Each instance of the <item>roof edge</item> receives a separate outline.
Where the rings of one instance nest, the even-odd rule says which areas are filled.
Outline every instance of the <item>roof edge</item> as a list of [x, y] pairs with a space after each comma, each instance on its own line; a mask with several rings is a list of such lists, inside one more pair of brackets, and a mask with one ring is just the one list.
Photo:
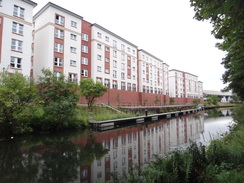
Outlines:
[[95, 23], [91, 25], [94, 26], [112, 35], [123, 41], [132, 46], [136, 48], [137, 50], [138, 48], [139, 47], [134, 44], [121, 37], [114, 33], [103, 27], [98, 24]]
[[83, 17], [68, 10], [51, 2], [48, 2], [45, 6], [36, 13], [33, 17], [34, 21], [40, 14], [41, 16], [41, 12], [42, 14], [47, 8], [52, 7], [53, 7], [64, 12], [76, 17], [82, 20], [83, 20]]
[[37, 5], [37, 3], [30, 0], [21, 0], [33, 6], [34, 7], [38, 6]]
[[137, 51], [141, 51], [149, 55], [155, 59], [156, 59], [164, 63], [164, 61], [155, 56], [148, 52], [142, 49], [141, 49]]

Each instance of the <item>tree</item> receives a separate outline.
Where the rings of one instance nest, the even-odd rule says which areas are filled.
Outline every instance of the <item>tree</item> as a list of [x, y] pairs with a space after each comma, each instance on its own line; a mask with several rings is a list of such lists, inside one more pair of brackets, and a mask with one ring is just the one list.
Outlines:
[[41, 97], [43, 101], [44, 117], [44, 122], [48, 122], [46, 128], [61, 128], [70, 126], [75, 125], [76, 127], [76, 121], [75, 117], [76, 117], [77, 102], [79, 98], [79, 94], [77, 93], [78, 89], [78, 85], [72, 82], [63, 75], [56, 77], [52, 71], [48, 70], [42, 70], [44, 76], [39, 78], [39, 86], [41, 89]]
[[158, 96], [159, 95], [156, 95], [154, 100], [153, 101], [155, 105], [160, 102], [160, 100]]
[[80, 81], [80, 85], [81, 95], [85, 97], [87, 100], [88, 104], [88, 108], [91, 109], [95, 99], [96, 98], [103, 96], [103, 94], [107, 91], [107, 87], [105, 86], [100, 82], [93, 82], [95, 81], [91, 78], [85, 78]]
[[6, 134], [4, 135], [11, 134], [20, 134], [32, 131], [32, 129], [30, 125], [33, 120], [40, 115], [41, 115], [39, 105], [38, 105], [40, 101], [38, 91], [34, 83], [34, 81], [26, 77], [24, 77], [19, 73], [14, 73], [9, 75], [7, 71], [0, 74], [0, 127], [1, 131], [1, 135]]
[[207, 102], [209, 105], [214, 104], [212, 105], [217, 105], [219, 101], [219, 100], [218, 96], [214, 95], [212, 95], [208, 98]]
[[221, 50], [225, 51], [226, 55], [222, 62], [226, 70], [222, 77], [224, 84], [229, 84], [223, 91], [227, 91], [231, 90], [239, 96], [244, 101], [244, 41], [244, 0], [190, 0], [191, 6], [194, 7], [195, 13], [194, 19], [200, 20], [209, 20], [213, 24], [213, 28], [212, 33], [217, 39], [221, 39], [223, 41], [221, 43], [217, 43], [216, 46]]
[[194, 99], [193, 102], [193, 104], [198, 105], [200, 103], [200, 99]]

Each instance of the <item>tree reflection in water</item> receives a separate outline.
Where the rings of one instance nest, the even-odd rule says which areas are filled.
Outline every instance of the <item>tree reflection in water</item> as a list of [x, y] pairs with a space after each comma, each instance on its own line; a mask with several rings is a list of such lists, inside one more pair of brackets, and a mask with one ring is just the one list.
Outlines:
[[[81, 165], [90, 165], [95, 158], [98, 159], [105, 155], [106, 153], [101, 144], [95, 143], [95, 139], [91, 136], [87, 139], [86, 131], [82, 134], [78, 133], [69, 133], [63, 134], [33, 137], [21, 140], [13, 140], [2, 142], [0, 144], [0, 183], [32, 183], [36, 182], [45, 183], [62, 183], [73, 182], [79, 180], [79, 170]], [[81, 144], [74, 142], [78, 135], [80, 139], [84, 139], [85, 144]]]

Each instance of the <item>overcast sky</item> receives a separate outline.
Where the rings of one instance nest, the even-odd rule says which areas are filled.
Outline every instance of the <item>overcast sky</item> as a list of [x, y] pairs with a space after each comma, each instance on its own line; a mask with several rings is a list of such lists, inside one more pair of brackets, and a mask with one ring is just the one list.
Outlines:
[[220, 90], [224, 88], [221, 79], [224, 69], [221, 64], [222, 58], [226, 55], [215, 47], [215, 43], [218, 42], [211, 33], [212, 27], [210, 23], [206, 22], [200, 22], [193, 19], [194, 11], [190, 6], [189, 0], [103, 0], [32, 0], [38, 4], [34, 10], [34, 14], [42, 8], [49, 1], [56, 4], [81, 16], [87, 21], [91, 23], [96, 23], [138, 46], [139, 49], [143, 49], [148, 52], [161, 59], [169, 65], [171, 69], [176, 69], [190, 73], [198, 76], [198, 80], [203, 82], [203, 86], [204, 90]]

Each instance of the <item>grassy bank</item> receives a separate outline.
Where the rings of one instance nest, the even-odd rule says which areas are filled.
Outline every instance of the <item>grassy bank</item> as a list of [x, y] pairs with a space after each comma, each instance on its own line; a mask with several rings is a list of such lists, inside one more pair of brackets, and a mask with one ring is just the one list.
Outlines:
[[88, 125], [89, 120], [101, 121], [108, 120], [123, 118], [132, 117], [136, 115], [137, 114], [129, 113], [131, 112], [123, 113], [118, 113], [115, 111], [111, 109], [104, 107], [96, 107], [94, 106], [90, 112], [86, 106], [78, 106], [78, 110], [77, 114], [80, 121], [81, 121], [85, 124]]
[[140, 170], [136, 169], [130, 171], [128, 175], [122, 177], [116, 174], [114, 174], [112, 182], [122, 183], [123, 182], [140, 182], [144, 183], [149, 182], [182, 183], [192, 182], [205, 183], [214, 183], [218, 182], [223, 183], [238, 183], [243, 182], [244, 178], [244, 138], [244, 105], [235, 108], [233, 116], [235, 123], [234, 125], [230, 127], [230, 133], [221, 139], [217, 140], [213, 140], [209, 146], [199, 145], [193, 143], [184, 151], [178, 150], [166, 155], [165, 157], [157, 157], [156, 160], [150, 163], [144, 168]]

